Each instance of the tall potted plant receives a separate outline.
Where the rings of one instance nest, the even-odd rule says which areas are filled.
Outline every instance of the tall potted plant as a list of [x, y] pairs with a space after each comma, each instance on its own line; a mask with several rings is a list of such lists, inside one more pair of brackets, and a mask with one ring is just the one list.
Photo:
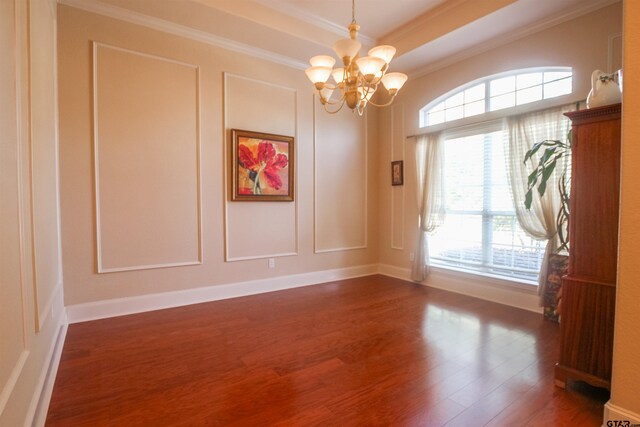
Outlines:
[[569, 208], [569, 195], [566, 170], [567, 160], [571, 153], [571, 132], [568, 133], [567, 142], [556, 140], [546, 140], [536, 143], [525, 155], [524, 162], [532, 160], [534, 155], [544, 148], [544, 152], [539, 157], [534, 170], [528, 175], [528, 188], [525, 198], [525, 209], [530, 209], [536, 192], [541, 198], [545, 193], [550, 180], [554, 177], [554, 172], [559, 166], [563, 169], [557, 182], [561, 199], [560, 207], [556, 217], [556, 222], [559, 244], [555, 252], [550, 255], [547, 273], [547, 284], [544, 296], [544, 316], [553, 321], [559, 321], [559, 308], [561, 296], [561, 278], [567, 272], [569, 244], [568, 234]]

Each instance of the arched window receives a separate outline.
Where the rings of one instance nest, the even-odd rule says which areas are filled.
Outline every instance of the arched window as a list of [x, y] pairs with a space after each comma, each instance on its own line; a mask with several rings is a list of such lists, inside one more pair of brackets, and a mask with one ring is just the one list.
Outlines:
[[572, 71], [570, 67], [548, 67], [546, 68], [534, 68], [512, 71], [483, 78], [466, 84], [447, 93], [430, 103], [420, 110], [420, 127], [430, 126], [469, 117], [548, 99], [572, 93]]
[[[567, 67], [554, 67], [517, 70], [486, 77], [463, 85], [441, 96], [420, 110], [420, 126], [425, 127], [447, 123], [438, 127], [444, 142], [442, 167], [446, 217], [445, 221], [429, 238], [429, 254], [435, 266], [500, 277], [536, 284], [544, 254], [545, 243], [533, 239], [522, 230], [517, 219], [507, 169], [509, 153], [508, 149], [509, 131], [502, 120], [493, 120], [524, 109], [517, 106], [536, 103], [550, 107], [544, 100], [572, 93], [572, 69]], [[480, 119], [463, 127], [451, 122], [473, 116]], [[568, 120], [559, 113], [558, 119], [568, 131]], [[539, 123], [543, 128], [547, 123]]]

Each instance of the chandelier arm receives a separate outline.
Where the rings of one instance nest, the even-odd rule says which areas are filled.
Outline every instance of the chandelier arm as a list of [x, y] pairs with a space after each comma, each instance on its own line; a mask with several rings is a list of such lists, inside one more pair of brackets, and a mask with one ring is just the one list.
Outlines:
[[[345, 99], [345, 95], [343, 91], [341, 89], [341, 95], [339, 99], [337, 100], [332, 101], [328, 99], [326, 99], [325, 98], [323, 106], [325, 104], [332, 105], [336, 105], [340, 103], [344, 103]], [[318, 95], [319, 96], [322, 98], [319, 92]]]
[[[325, 111], [326, 112], [330, 114], [335, 114], [339, 112], [343, 107], [345, 103], [343, 100], [340, 104], [340, 107], [333, 111], [330, 111], [327, 107], [327, 103], [323, 104], [323, 108]], [[330, 104], [333, 105], [335, 104]]]
[[378, 104], [370, 100], [368, 103], [375, 106], [376, 107], [386, 107], [392, 104], [395, 98], [395, 95], [393, 95], [388, 102], [387, 102], [383, 104]]
[[374, 85], [377, 89], [377, 86], [381, 83], [382, 79], [382, 78], [386, 73], [383, 72], [380, 76], [379, 78], [375, 78], [371, 81], [370, 85]]
[[341, 90], [339, 99], [335, 100], [328, 99], [323, 97], [319, 90], [317, 94], [319, 97], [322, 104], [336, 105], [345, 101], [345, 96], [344, 91]]
[[373, 84], [373, 82], [371, 83], [367, 83], [362, 86], [365, 87], [366, 87], [366, 93], [368, 94], [370, 91], [374, 92], [377, 90], [378, 84]]
[[336, 101], [332, 101], [328, 100], [325, 99], [325, 103], [323, 104], [330, 105], [336, 105], [340, 104], [344, 102], [342, 99]]

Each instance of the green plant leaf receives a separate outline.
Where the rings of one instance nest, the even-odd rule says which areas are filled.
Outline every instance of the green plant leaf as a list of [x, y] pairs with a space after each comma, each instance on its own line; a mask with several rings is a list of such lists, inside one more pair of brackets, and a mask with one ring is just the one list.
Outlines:
[[525, 154], [524, 163], [526, 163], [540, 148], [541, 147], [543, 146], [544, 141], [540, 141], [542, 142], [535, 143], [529, 151]]
[[537, 167], [534, 171], [529, 174], [528, 179], [528, 186], [529, 188], [533, 186], [535, 184], [540, 173], [540, 171]]
[[543, 177], [542, 177], [544, 181], [548, 181], [556, 166], [557, 162], [558, 161], [554, 159], [552, 162], [550, 162], [548, 166], [544, 169], [543, 173]]
[[568, 152], [562, 152], [558, 154], [554, 160], [558, 160], [563, 157], [566, 157], [567, 153]]
[[526, 194], [524, 203], [527, 210], [530, 210], [532, 202], [532, 189], [529, 189]]
[[539, 165], [543, 165], [548, 162], [551, 157], [555, 154], [557, 147], [553, 146], [555, 147], [550, 147], [546, 149], [540, 160]]
[[539, 148], [540, 147], [536, 148], [534, 145], [534, 148], [526, 152], [525, 157], [523, 163], [525, 163], [530, 159], [531, 159], [534, 154], [536, 153]]
[[540, 196], [543, 196], [546, 190], [547, 182], [552, 174], [556, 166], [556, 160], [553, 160], [547, 167], [543, 168], [541, 182], [538, 188], [538, 193], [539, 191]]
[[562, 142], [558, 140], [544, 140], [540, 142], [537, 144], [541, 144], [541, 145], [550, 147], [552, 146], [556, 146], [560, 144], [562, 144]]
[[543, 196], [546, 190], [547, 181], [542, 180], [539, 185], [538, 188], [538, 192], [541, 198]]

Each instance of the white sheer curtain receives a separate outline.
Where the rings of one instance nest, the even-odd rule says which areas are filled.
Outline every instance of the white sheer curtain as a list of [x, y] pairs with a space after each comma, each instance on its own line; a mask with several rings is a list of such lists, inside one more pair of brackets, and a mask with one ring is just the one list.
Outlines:
[[444, 220], [445, 213], [444, 198], [444, 172], [443, 168], [444, 154], [444, 144], [441, 134], [427, 134], [418, 137], [416, 147], [416, 191], [418, 212], [419, 216], [418, 223], [418, 237], [412, 267], [411, 279], [415, 281], [423, 281], [429, 273], [429, 259], [427, 239], [427, 233], [434, 231]]
[[[528, 176], [534, 169], [538, 161], [537, 155], [525, 164], [523, 161], [526, 153], [535, 143], [545, 140], [560, 140], [565, 142], [570, 128], [570, 121], [562, 113], [576, 109], [571, 105], [546, 110], [512, 117], [508, 118], [509, 142], [507, 153], [507, 159], [509, 180], [514, 200], [516, 215], [520, 225], [526, 233], [534, 239], [547, 241], [545, 252], [539, 276], [539, 295], [543, 295], [545, 290], [549, 255], [556, 251], [558, 247], [556, 220], [561, 201], [557, 182], [564, 169], [558, 165], [546, 188], [544, 196], [540, 198], [535, 188], [531, 209], [527, 210], [524, 205], [525, 197], [528, 187]], [[545, 149], [540, 149], [538, 154], [542, 155]]]

